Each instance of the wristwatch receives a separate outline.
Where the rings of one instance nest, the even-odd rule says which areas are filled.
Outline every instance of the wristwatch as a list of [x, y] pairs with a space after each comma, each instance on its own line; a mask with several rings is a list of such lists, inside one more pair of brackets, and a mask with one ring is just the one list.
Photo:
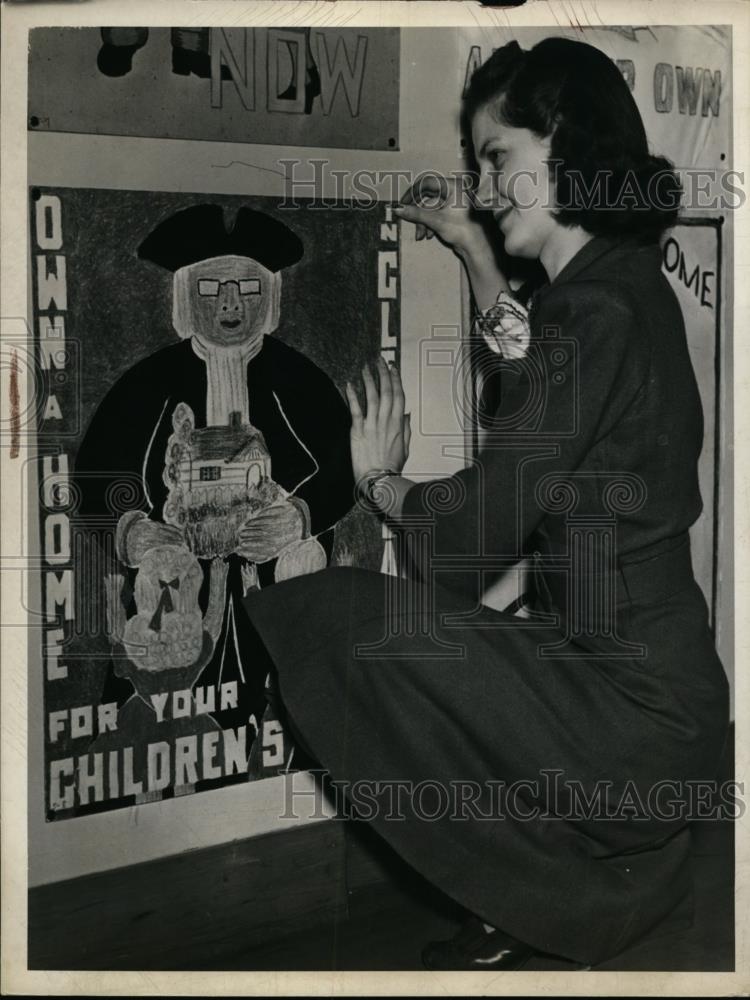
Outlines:
[[377, 514], [385, 514], [389, 511], [383, 509], [375, 500], [380, 482], [391, 476], [396, 476], [400, 474], [391, 468], [369, 470], [357, 483], [356, 491], [359, 502], [369, 512]]

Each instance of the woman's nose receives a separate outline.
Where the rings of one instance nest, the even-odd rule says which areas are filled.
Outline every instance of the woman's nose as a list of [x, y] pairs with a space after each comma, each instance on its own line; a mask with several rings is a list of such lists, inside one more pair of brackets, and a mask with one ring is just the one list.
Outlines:
[[499, 191], [498, 184], [501, 175], [496, 170], [485, 168], [480, 173], [480, 178], [476, 193], [477, 200], [482, 208], [494, 210], [498, 208], [507, 207], [508, 201]]
[[480, 206], [484, 208], [490, 208], [492, 199], [492, 183], [490, 174], [488, 170], [481, 170], [479, 177], [479, 182], [476, 191], [476, 197]]
[[507, 208], [513, 204], [505, 192], [505, 186], [506, 178], [501, 170], [485, 167], [479, 175], [479, 185], [477, 189], [477, 200], [482, 208], [491, 209], [494, 213], [500, 209]]

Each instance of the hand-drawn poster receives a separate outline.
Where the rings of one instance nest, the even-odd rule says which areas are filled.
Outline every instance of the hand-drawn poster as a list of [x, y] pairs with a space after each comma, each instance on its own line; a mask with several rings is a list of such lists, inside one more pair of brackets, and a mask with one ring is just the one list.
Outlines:
[[38, 437], [45, 639], [46, 811], [49, 820], [273, 775], [306, 766], [282, 716], [267, 657], [239, 602], [253, 589], [341, 563], [380, 568], [385, 550], [379, 522], [355, 507], [349, 445], [349, 415], [341, 388], [380, 353], [398, 360], [397, 230], [385, 205], [370, 211], [300, 202], [293, 212], [270, 198], [102, 190], [34, 188], [30, 200], [37, 344], [46, 393]]
[[[30, 34], [29, 127], [36, 130], [353, 149], [397, 149], [399, 132], [399, 30], [395, 28], [230, 28], [182, 27], [164, 28], [122, 26], [95, 28], [36, 28]], [[76, 80], [76, 100], [70, 101], [68, 81]]]
[[688, 346], [700, 393], [703, 412], [704, 436], [698, 469], [703, 507], [701, 514], [690, 530], [695, 575], [703, 590], [708, 604], [712, 627], [717, 628], [717, 596], [719, 567], [718, 538], [721, 511], [718, 499], [722, 471], [720, 465], [723, 393], [721, 352], [727, 348], [723, 330], [722, 293], [724, 288], [722, 231], [723, 219], [719, 216], [714, 218], [685, 218], [669, 233], [662, 247], [663, 268], [677, 295], [685, 321]]

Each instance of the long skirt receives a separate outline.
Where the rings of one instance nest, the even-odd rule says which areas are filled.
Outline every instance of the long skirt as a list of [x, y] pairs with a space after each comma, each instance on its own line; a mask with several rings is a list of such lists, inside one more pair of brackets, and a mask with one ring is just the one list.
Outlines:
[[560, 620], [527, 620], [485, 607], [465, 605], [454, 594], [343, 566], [284, 582], [247, 597], [244, 606], [276, 666], [280, 695], [296, 731], [354, 808], [415, 869], [474, 914], [540, 950], [592, 965], [618, 953], [691, 895], [690, 815], [702, 793], [703, 811], [720, 760], [728, 724], [726, 680], [709, 631], [705, 598], [690, 574], [640, 602], [636, 594], [618, 605], [616, 637], [570, 638]]

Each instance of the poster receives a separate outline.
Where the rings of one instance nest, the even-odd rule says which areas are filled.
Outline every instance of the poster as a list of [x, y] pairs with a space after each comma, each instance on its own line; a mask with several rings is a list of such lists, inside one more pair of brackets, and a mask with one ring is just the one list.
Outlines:
[[724, 471], [721, 461], [721, 408], [725, 396], [722, 378], [722, 350], [727, 350], [723, 329], [722, 293], [725, 280], [723, 257], [723, 218], [686, 219], [669, 233], [663, 245], [663, 269], [676, 293], [684, 316], [689, 350], [701, 397], [704, 425], [704, 438], [698, 468], [703, 510], [691, 530], [694, 573], [703, 590], [709, 609], [712, 626], [716, 627], [719, 564], [718, 535], [720, 526], [719, 487]]
[[[148, 136], [278, 145], [391, 150], [398, 148], [398, 117], [399, 29], [286, 27], [282, 28], [128, 27], [36, 29], [31, 33], [29, 123], [31, 129], [99, 134]], [[76, 100], [70, 101], [65, 81], [77, 79]]]
[[[732, 28], [720, 25], [645, 25], [557, 26], [553, 29], [528, 28], [512, 34], [526, 48], [543, 38], [552, 35], [583, 40], [600, 48], [618, 65], [638, 105], [652, 149], [671, 159], [678, 168], [726, 165], [730, 154], [731, 133], [728, 123], [732, 101], [731, 46]], [[512, 38], [509, 29], [468, 29], [460, 31], [459, 94], [463, 90], [472, 72], [492, 51]]]
[[[434, 152], [425, 140], [425, 134], [436, 137], [434, 148], [445, 157], [438, 166], [449, 170], [458, 154], [458, 131], [454, 129], [450, 103], [459, 94], [471, 44], [449, 60], [416, 62], [414, 42], [403, 36], [420, 34], [425, 49], [446, 47], [436, 41], [436, 24], [445, 23], [444, 33], [457, 40], [473, 32], [472, 44], [499, 45], [511, 33], [532, 45], [534, 38], [556, 33], [579, 37], [586, 19], [595, 19], [609, 52], [624, 60], [623, 71], [629, 73], [628, 58], [634, 66], [634, 89], [644, 115], [649, 115], [649, 128], [660, 148], [683, 164], [680, 149], [701, 151], [702, 161], [742, 167], [747, 150], [747, 89], [741, 53], [746, 50], [748, 20], [742, 5], [721, 2], [710, 12], [713, 20], [725, 26], [734, 21], [734, 27], [694, 27], [704, 19], [705, 9], [688, 2], [677, 9], [638, 2], [630, 8], [619, 5], [567, 8], [559, 5], [540, 7], [529, 3], [521, 10], [464, 7], [459, 12], [457, 4], [448, 12], [448, 4], [418, 11], [418, 5], [409, 5], [409, 26], [402, 23], [400, 33], [400, 134], [397, 147], [389, 147], [384, 159], [391, 159], [392, 148], [411, 163], [423, 163]], [[9, 700], [3, 717], [3, 787], [6, 829], [3, 887], [8, 917], [4, 935], [6, 989], [15, 992], [132, 992], [144, 989], [144, 974], [117, 966], [118, 970], [88, 974], [26, 969], [26, 866], [46, 850], [53, 860], [45, 868], [55, 878], [68, 878], [68, 861], [85, 853], [96, 854], [96, 822], [102, 819], [119, 821], [126, 847], [118, 862], [131, 860], [140, 842], [153, 835], [165, 854], [179, 850], [189, 861], [194, 821], [212, 811], [210, 794], [183, 796], [180, 804], [193, 808], [186, 837], [174, 837], [174, 826], [168, 829], [169, 809], [175, 803], [149, 804], [131, 810], [116, 808], [120, 802], [107, 800], [100, 807], [105, 814], [81, 816], [72, 822], [65, 811], [54, 811], [62, 822], [43, 822], [48, 789], [42, 787], [45, 768], [32, 767], [27, 783], [27, 768], [35, 763], [34, 746], [42, 730], [46, 743], [48, 722], [40, 699], [31, 698], [27, 715], [23, 710], [30, 672], [39, 670], [40, 653], [44, 654], [44, 687], [50, 687], [48, 649], [55, 650], [55, 642], [40, 643], [36, 634], [33, 649], [24, 649], [25, 627], [35, 620], [44, 622], [45, 606], [27, 603], [28, 575], [42, 580], [51, 566], [45, 561], [39, 566], [26, 556], [29, 524], [46, 529], [48, 515], [56, 516], [57, 500], [47, 509], [42, 494], [29, 498], [28, 516], [11, 509], [23, 491], [17, 488], [20, 476], [26, 476], [26, 462], [37, 460], [32, 452], [38, 447], [39, 463], [49, 457], [55, 475], [56, 461], [69, 448], [72, 456], [87, 427], [85, 415], [76, 402], [72, 409], [62, 403], [86, 379], [96, 378], [96, 372], [85, 371], [85, 358], [77, 351], [77, 339], [71, 335], [65, 342], [65, 366], [52, 364], [43, 372], [44, 390], [37, 399], [41, 399], [40, 420], [53, 394], [65, 417], [65, 427], [52, 423], [31, 443], [26, 436], [24, 423], [19, 437], [10, 432], [4, 439], [4, 694]], [[54, 310], [38, 310], [35, 291], [27, 297], [26, 276], [32, 290], [39, 247], [35, 242], [35, 201], [29, 192], [24, 173], [28, 108], [26, 107], [27, 26], [87, 20], [87, 30], [99, 32], [99, 25], [128, 20], [140, 23], [147, 19], [148, 5], [133, 0], [132, 6], [89, 0], [87, 4], [7, 3], [3, 27], [3, 69], [7, 69], [3, 90], [4, 333], [10, 329], [9, 349], [2, 357], [11, 361], [3, 368], [3, 388], [13, 385], [14, 369], [23, 407], [25, 374], [22, 357], [27, 330], [31, 352], [39, 348], [39, 319], [46, 317], [46, 330]], [[739, 385], [748, 384], [744, 355], [738, 349], [736, 376], [730, 359], [732, 319], [740, 331], [747, 316], [747, 282], [736, 281], [742, 273], [746, 210], [726, 216], [720, 233], [709, 219], [707, 226], [688, 231], [680, 227], [675, 233], [681, 253], [671, 246], [664, 268], [685, 310], [696, 310], [688, 325], [694, 362], [708, 373], [712, 357], [728, 379], [710, 381], [704, 394], [704, 406], [714, 393], [719, 393], [724, 432], [728, 434], [716, 459], [720, 464], [735, 441], [731, 427], [727, 429], [733, 379]], [[155, 165], [141, 171], [137, 159], [120, 158], [121, 150], [129, 147], [109, 142], [109, 135], [94, 128], [89, 133], [54, 131], [47, 122], [29, 122], [33, 135], [29, 138], [37, 141], [34, 161], [38, 164], [48, 155], [48, 176], [37, 172], [35, 180], [42, 197], [52, 195], [67, 201], [67, 193], [86, 190], [93, 197], [97, 189], [111, 190], [122, 183], [134, 196], [175, 199], [169, 203], [176, 208], [194, 197], [196, 201], [228, 201], [222, 179], [208, 176], [204, 163], [193, 163], [190, 168], [198, 180], [190, 187], [185, 186], [184, 173], [174, 170], [155, 178]], [[547, 971], [525, 973], [522, 983], [529, 992], [584, 993], [588, 988], [620, 994], [656, 992], [716, 994], [747, 990], [746, 913], [749, 912], [742, 873], [746, 867], [746, 838], [738, 823], [737, 956], [733, 972], [685, 974], [670, 966], [668, 972], [598, 972], [594, 978], [583, 973], [563, 976]], [[221, 973], [220, 975], [168, 972], [149, 972], [148, 989], [202, 995], [213, 992], [317, 993], [332, 986], [349, 992], [371, 994], [372, 973], [325, 972], [325, 981], [319, 973], [276, 972], [270, 987], [267, 974]], [[222, 25], [228, 33], [246, 21], [261, 24], [276, 16], [272, 5], [256, 5], [250, 14], [234, 2], [184, 3], [178, 6], [167, 0], [156, 16], [176, 11], [171, 23], [185, 23], [198, 10], [207, 12], [204, 20]], [[319, 22], [321, 32], [334, 16], [349, 17], [348, 25], [366, 34], [371, 30], [375, 11], [384, 24], [391, 5], [316, 4], [308, 13], [310, 22]], [[388, 256], [396, 250], [381, 234], [377, 244], [383, 269], [375, 310], [401, 302], [395, 295], [395, 271]], [[386, 992], [433, 988], [435, 977], [382, 972], [378, 981]], [[732, 463], [721, 466], [716, 505], [725, 525], [732, 519]], [[162, 31], [165, 73], [170, 74], [170, 29], [154, 29], [150, 42], [135, 53], [134, 64], [150, 56], [156, 31]], [[738, 749], [744, 754], [744, 721], [746, 716], [746, 688], [738, 686]], [[747, 505], [738, 505], [736, 547], [742, 561], [748, 534], [744, 525]], [[715, 268], [724, 275], [711, 307], [700, 301], [712, 284], [702, 279]], [[744, 469], [744, 414], [739, 409], [736, 439], [739, 481]], [[30, 829], [36, 818], [42, 819], [47, 839], [29, 844], [23, 834], [27, 815]], [[474, 977], [451, 977], [451, 991], [470, 995], [479, 988]], [[69, 155], [70, 173], [81, 172], [78, 181], [66, 177], [67, 186], [59, 184], [59, 159]], [[403, 276], [405, 289], [414, 301], [418, 295], [399, 258], [398, 293], [400, 297]], [[482, 989], [515, 990], [515, 978], [486, 981]], [[192, 145], [172, 142], [187, 160], [199, 145], [208, 149], [210, 143], [198, 138]], [[390, 352], [394, 334], [393, 328], [384, 334], [381, 313], [373, 320], [380, 323], [381, 347]], [[247, 157], [248, 146], [242, 130], [227, 142], [245, 143], [245, 147], [221, 151]], [[737, 241], [739, 268], [733, 273], [733, 214], [740, 228]], [[163, 922], [164, 909], [159, 899], [147, 922], [152, 928]], [[737, 649], [747, 646], [742, 616], [737, 623]], [[440, 292], [422, 275], [424, 300]], [[416, 324], [404, 325], [403, 338], [423, 336]], [[191, 71], [190, 85], [209, 87], [210, 81]], [[653, 94], [658, 68], [661, 88], [658, 108]], [[732, 591], [725, 598], [724, 615], [729, 612], [731, 633]], [[458, 338], [458, 311], [447, 320]], [[50, 531], [57, 545], [63, 537], [52, 520]], [[70, 909], [81, 903], [69, 886]], [[69, 298], [65, 315], [74, 315], [75, 298]], [[738, 574], [738, 602], [742, 601], [743, 573]], [[450, 372], [443, 356], [430, 359]], [[278, 155], [274, 146], [262, 150], [265, 157]], [[188, 934], [184, 946], [185, 953], [196, 939]], [[700, 521], [710, 535], [714, 526], [706, 525], [706, 512]], [[697, 258], [701, 261], [698, 280], [693, 278]], [[343, 559], [348, 560], [352, 545], [344, 545]], [[718, 63], [715, 42], [723, 48], [723, 55]], [[150, 823], [146, 817], [161, 817], [164, 824]], [[734, 110], [734, 146], [729, 112]], [[712, 927], [709, 948], [720, 930]], [[273, 782], [257, 782], [255, 793]], [[734, 635], [729, 635], [730, 657], [734, 649]], [[21, 370], [13, 367], [13, 356], [20, 359]], [[122, 935], [123, 949], [128, 949], [127, 934]], [[42, 629], [51, 631], [55, 623], [43, 624]], [[216, 925], [217, 937], [227, 925]], [[85, 809], [96, 810], [93, 798]], [[82, 940], [82, 948], [91, 948], [90, 941]], [[409, 76], [410, 89], [404, 87], [404, 77]], [[161, 141], [154, 132], [152, 147]], [[95, 908], [102, 907], [102, 900], [94, 900]], [[261, 135], [262, 123], [252, 133]], [[11, 458], [13, 447], [20, 461]], [[45, 248], [50, 256], [60, 252]], [[735, 79], [730, 78], [734, 61]], [[316, 145], [311, 131], [310, 146]], [[446, 433], [452, 432], [446, 419]]]
[[[45, 691], [45, 814], [49, 821], [265, 777], [306, 766], [282, 719], [269, 677], [269, 662], [240, 605], [250, 592], [336, 563], [380, 568], [385, 546], [378, 520], [355, 506], [349, 459], [349, 418], [342, 386], [379, 355], [398, 361], [398, 228], [387, 223], [388, 207], [366, 212], [303, 202], [285, 210], [275, 199], [126, 191], [33, 188], [30, 197], [37, 361], [43, 388], [39, 401], [38, 458]], [[284, 510], [259, 539], [248, 542], [243, 529]]]

